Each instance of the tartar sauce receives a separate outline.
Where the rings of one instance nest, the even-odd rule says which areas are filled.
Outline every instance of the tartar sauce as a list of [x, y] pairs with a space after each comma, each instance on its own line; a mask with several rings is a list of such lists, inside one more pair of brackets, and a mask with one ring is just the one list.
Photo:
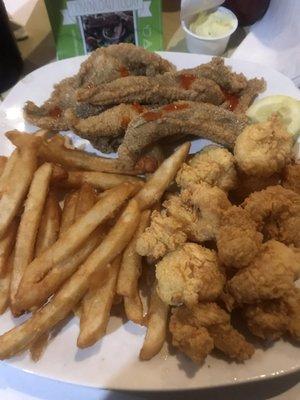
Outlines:
[[207, 11], [199, 13], [197, 17], [194, 21], [190, 23], [190, 28], [191, 32], [192, 32], [198, 36], [202, 37], [217, 38], [223, 36], [228, 32], [234, 27], [234, 21], [230, 15], [224, 13], [219, 9], [211, 13]]

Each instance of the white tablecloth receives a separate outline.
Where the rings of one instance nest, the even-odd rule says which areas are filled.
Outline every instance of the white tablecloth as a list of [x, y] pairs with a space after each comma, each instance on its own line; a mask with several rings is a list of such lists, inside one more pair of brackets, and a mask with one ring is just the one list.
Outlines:
[[300, 400], [300, 373], [274, 379], [269, 381], [226, 388], [221, 388], [213, 390], [196, 391], [181, 393], [142, 393], [114, 392], [94, 389], [68, 384], [58, 382], [28, 374], [8, 366], [0, 362], [0, 399], [5, 400], [111, 400], [188, 400], [229, 400]]

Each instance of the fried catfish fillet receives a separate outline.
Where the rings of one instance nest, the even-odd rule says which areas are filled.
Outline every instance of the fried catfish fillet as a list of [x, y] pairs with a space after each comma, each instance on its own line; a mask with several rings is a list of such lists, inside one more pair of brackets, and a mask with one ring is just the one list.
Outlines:
[[122, 76], [133, 75], [144, 75], [151, 76], [164, 73], [176, 69], [173, 65], [156, 54], [130, 44], [113, 45], [106, 48], [100, 48], [93, 52], [86, 61], [82, 63], [78, 73], [70, 78], [63, 79], [60, 83], [56, 84], [50, 97], [42, 106], [38, 107], [32, 102], [27, 102], [24, 108], [24, 116], [27, 121], [42, 128], [56, 130], [68, 130], [68, 125], [64, 117], [64, 111], [70, 108], [76, 110], [78, 116], [88, 116], [97, 114], [104, 109], [85, 104], [77, 106], [76, 95], [77, 89], [112, 81]]
[[247, 125], [247, 118], [243, 116], [239, 116], [229, 111], [211, 104], [194, 102], [181, 102], [174, 102], [171, 107], [168, 105], [141, 114], [129, 124], [125, 134], [124, 139], [118, 151], [119, 156], [127, 165], [134, 165], [139, 156], [146, 147], [164, 138], [174, 136], [181, 137], [189, 134], [198, 137], [209, 139], [215, 142], [232, 148], [237, 137]]
[[219, 105], [224, 101], [224, 96], [219, 86], [214, 82], [205, 78], [194, 78], [189, 85], [183, 85], [181, 73], [167, 73], [153, 77], [139, 76], [129, 76], [104, 84], [85, 89], [85, 88], [77, 90], [77, 100], [81, 102], [87, 102], [94, 105], [105, 105], [107, 106], [117, 104], [121, 102], [128, 103], [137, 102], [145, 104], [165, 104], [180, 100], [198, 101]]

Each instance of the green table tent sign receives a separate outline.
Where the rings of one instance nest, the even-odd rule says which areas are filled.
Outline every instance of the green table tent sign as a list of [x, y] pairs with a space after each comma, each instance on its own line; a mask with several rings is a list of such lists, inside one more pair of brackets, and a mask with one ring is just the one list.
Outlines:
[[63, 59], [78, 55], [87, 54], [96, 48], [122, 42], [134, 43], [151, 51], [159, 50], [163, 49], [162, 17], [161, 4], [161, 0], [45, 0], [46, 5], [56, 44], [57, 54], [57, 59]]

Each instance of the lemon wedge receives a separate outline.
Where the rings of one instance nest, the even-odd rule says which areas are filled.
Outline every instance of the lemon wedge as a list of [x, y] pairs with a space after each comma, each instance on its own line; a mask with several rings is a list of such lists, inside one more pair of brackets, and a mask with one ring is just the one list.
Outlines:
[[281, 115], [283, 122], [290, 133], [294, 135], [300, 135], [300, 101], [288, 96], [282, 95], [272, 95], [274, 96], [269, 96], [255, 102], [247, 111], [247, 116], [254, 122], [261, 122], [265, 121], [274, 113], [278, 113]]

